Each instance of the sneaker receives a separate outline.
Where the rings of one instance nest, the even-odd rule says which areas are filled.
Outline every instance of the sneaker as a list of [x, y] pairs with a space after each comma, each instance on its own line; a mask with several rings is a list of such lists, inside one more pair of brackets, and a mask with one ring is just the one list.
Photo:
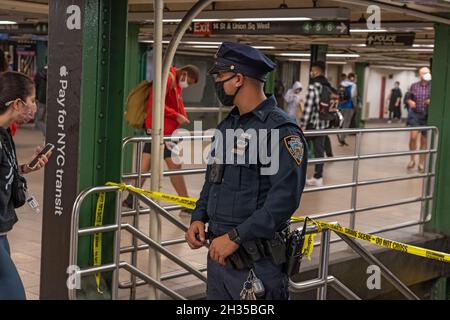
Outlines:
[[413, 160], [411, 160], [408, 165], [407, 168], [408, 169], [410, 170], [414, 168], [415, 166], [415, 161]]
[[180, 210], [179, 215], [182, 218], [191, 218], [192, 216], [192, 214], [194, 210], [186, 208]]
[[309, 186], [314, 186], [319, 187], [323, 186], [323, 178], [316, 178], [312, 177], [314, 178], [308, 179], [306, 180], [306, 184]]
[[[129, 195], [124, 201], [123, 199], [122, 206], [123, 207], [129, 209], [133, 209], [133, 197]], [[143, 206], [139, 205], [139, 208], [140, 210], [145, 209]]]
[[124, 201], [123, 199], [122, 206], [122, 207], [129, 208], [129, 209], [133, 208], [133, 201], [132, 197], [128, 196]]

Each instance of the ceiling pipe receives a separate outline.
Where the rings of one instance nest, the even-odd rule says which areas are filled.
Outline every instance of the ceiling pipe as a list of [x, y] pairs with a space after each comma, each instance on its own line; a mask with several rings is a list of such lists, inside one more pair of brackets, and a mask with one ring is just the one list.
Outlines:
[[0, 8], [3, 12], [3, 10], [8, 11], [26, 13], [36, 13], [46, 15], [48, 15], [49, 9], [47, 4], [34, 3], [30, 2], [10, 0], [2, 0], [0, 3]]

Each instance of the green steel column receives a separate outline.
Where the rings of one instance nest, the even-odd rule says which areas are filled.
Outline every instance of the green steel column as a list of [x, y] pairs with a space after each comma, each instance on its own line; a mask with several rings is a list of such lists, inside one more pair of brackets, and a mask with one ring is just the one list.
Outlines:
[[37, 41], [36, 46], [37, 59], [36, 63], [37, 65], [37, 70], [38, 70], [46, 65], [47, 59], [47, 42], [43, 41]]
[[[357, 92], [359, 99], [363, 104], [365, 100], [364, 97], [364, 90], [365, 82], [364, 84], [365, 76], [365, 68], [369, 65], [366, 63], [357, 63], [359, 62], [355, 63], [355, 71], [357, 83]], [[362, 119], [362, 108], [357, 108], [356, 110], [355, 119], [355, 123], [357, 128], [363, 128], [364, 126], [364, 122]]]
[[432, 83], [431, 102], [429, 110], [428, 124], [439, 127], [439, 141], [438, 145], [439, 151], [437, 158], [436, 170], [435, 187], [431, 222], [426, 225], [426, 230], [438, 232], [450, 235], [450, 170], [447, 169], [450, 162], [450, 26], [446, 25], [438, 24], [435, 27], [435, 39], [433, 63], [432, 73], [433, 77]]
[[[46, 169], [44, 195], [41, 282], [41, 299], [67, 299], [68, 288], [66, 283], [69, 253], [71, 211], [75, 198], [79, 192], [90, 187], [102, 185], [108, 181], [120, 181], [124, 93], [128, 0], [50, 0], [49, 68], [48, 129], [47, 140], [58, 146]], [[79, 298], [106, 299], [110, 297], [110, 274], [102, 274], [102, 289], [105, 294], [97, 294], [93, 275], [82, 280]], [[92, 237], [81, 237], [79, 242], [77, 266], [81, 267], [92, 266]], [[91, 197], [82, 207], [80, 217], [80, 227], [93, 226], [95, 216], [95, 197]], [[103, 234], [102, 249], [102, 264], [111, 263], [113, 256], [113, 233]], [[114, 196], [108, 196], [105, 205], [103, 224], [114, 224]]]
[[[138, 37], [140, 28], [138, 24], [131, 23], [128, 27], [127, 50], [126, 55], [125, 92], [125, 96], [141, 81], [145, 79], [145, 75], [143, 79], [141, 70], [142, 66], [142, 55], [141, 48], [138, 41]], [[135, 130], [123, 122], [123, 129], [124, 137], [132, 136], [136, 134]]]
[[[145, 75], [142, 74], [142, 62], [143, 56], [142, 49], [138, 41], [140, 26], [131, 22], [128, 26], [127, 49], [126, 55], [125, 90], [125, 97], [127, 97], [129, 93], [139, 82], [145, 79]], [[132, 145], [131, 145], [125, 149], [123, 168], [124, 172], [131, 172], [132, 167], [133, 155], [134, 150]], [[123, 126], [122, 130], [123, 134], [123, 138], [138, 135], [142, 135], [144, 134], [143, 130], [137, 130], [127, 125], [125, 121], [123, 121]]]
[[311, 64], [317, 61], [321, 61], [326, 62], [326, 55], [328, 47], [327, 45], [320, 45], [314, 44], [310, 46], [310, 64]]

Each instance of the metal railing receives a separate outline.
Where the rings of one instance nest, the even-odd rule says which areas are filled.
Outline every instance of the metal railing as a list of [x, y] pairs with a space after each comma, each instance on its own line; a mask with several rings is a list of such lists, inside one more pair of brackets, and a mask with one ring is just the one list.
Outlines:
[[[89, 236], [99, 233], [114, 232], [114, 262], [77, 270], [75, 277], [83, 277], [104, 272], [113, 272], [111, 293], [112, 299], [118, 299], [119, 279], [119, 270], [122, 269], [139, 278], [142, 283], [150, 285], [166, 294], [173, 299], [185, 300], [186, 298], [163, 284], [162, 281], [173, 278], [177, 275], [172, 275], [158, 281], [131, 264], [120, 260], [120, 231], [123, 230], [128, 232], [148, 246], [156, 250], [186, 270], [178, 275], [187, 274], [193, 275], [205, 283], [207, 278], [202, 272], [206, 269], [198, 269], [171, 252], [136, 228], [129, 224], [120, 224], [121, 215], [120, 213], [121, 189], [117, 187], [104, 186], [91, 188], [81, 193], [75, 201], [72, 213], [70, 257], [69, 265], [78, 265], [78, 237]], [[301, 282], [295, 282], [289, 278], [289, 290], [294, 293], [317, 289], [317, 300], [326, 300], [328, 286], [330, 286], [347, 299], [361, 299], [355, 293], [336, 278], [329, 275], [329, 263], [331, 230], [326, 227], [319, 228], [315, 225], [307, 226], [306, 234], [321, 233], [319, 269], [317, 278]], [[115, 224], [93, 227], [79, 228], [79, 219], [81, 206], [88, 197], [101, 192], [116, 192]], [[369, 264], [378, 266], [383, 277], [408, 299], [418, 301], [418, 297], [372, 254], [355, 240], [343, 234], [337, 233], [351, 248]], [[138, 193], [133, 193], [140, 200], [163, 216], [182, 230], [187, 231], [187, 226], [180, 222], [171, 214], [151, 199]], [[69, 299], [73, 300], [77, 299], [76, 287], [69, 287]], [[339, 225], [334, 222], [330, 224]], [[300, 232], [303, 227], [299, 227]], [[130, 285], [136, 286], [136, 283]]]
[[[411, 221], [396, 225], [386, 227], [367, 233], [372, 234], [425, 224], [430, 218], [429, 213], [429, 203], [433, 198], [431, 178], [435, 176], [435, 161], [437, 150], [438, 132], [436, 127], [422, 127], [418, 128], [396, 128], [360, 129], [310, 131], [305, 132], [305, 137], [336, 134], [356, 134], [354, 155], [329, 158], [311, 159], [308, 164], [327, 163], [349, 161], [353, 161], [352, 182], [312, 188], [305, 188], [304, 192], [309, 193], [339, 189], [352, 188], [350, 209], [310, 215], [312, 219], [320, 219], [346, 215], [350, 215], [349, 228], [354, 228], [356, 224], [356, 213], [412, 203], [422, 202], [421, 217], [419, 221]], [[116, 233], [116, 238], [114, 250], [118, 254], [114, 266], [130, 271], [130, 281], [119, 283], [116, 277], [117, 269], [113, 271], [114, 287], [125, 289], [130, 289], [130, 298], [135, 300], [137, 287], [157, 281], [147, 276], [142, 278], [142, 271], [136, 269], [138, 252], [151, 248], [170, 256], [165, 247], [177, 244], [185, 243], [185, 238], [164, 240], [159, 244], [149, 238], [142, 240], [144, 235], [139, 231], [139, 215], [148, 214], [153, 210], [158, 214], [164, 217], [182, 231], [186, 231], [187, 227], [168, 211], [179, 210], [180, 206], [173, 205], [161, 207], [151, 199], [138, 194], [134, 201], [134, 209], [122, 211], [121, 202], [117, 199], [116, 213], [117, 221], [116, 225], [83, 229], [77, 231], [73, 228], [72, 242], [77, 243], [76, 236], [92, 234], [99, 230], [105, 230]], [[425, 130], [432, 133], [426, 150], [361, 154], [361, 143], [363, 134], [394, 132], [408, 132], [414, 130]], [[359, 162], [369, 159], [386, 158], [413, 155], [423, 154], [427, 155], [425, 172], [418, 174], [360, 181], [359, 176]], [[418, 197], [364, 207], [357, 207], [358, 187], [392, 182], [412, 180], [415, 179], [424, 179], [422, 195]], [[143, 144], [152, 141], [151, 137], [133, 137], [124, 139], [122, 147], [124, 149], [131, 144], [137, 144], [135, 160], [135, 172], [123, 173], [122, 181], [132, 179], [137, 182], [144, 178], [152, 177], [150, 173], [142, 173], [140, 169]], [[91, 189], [81, 194], [74, 205], [73, 226], [79, 226], [76, 213], [82, 201], [88, 196], [100, 192], [116, 192], [121, 195], [121, 191], [115, 187], [101, 187]], [[195, 269], [187, 268], [183, 271], [163, 274], [159, 280], [163, 281], [193, 274], [197, 276], [207, 269], [205, 265]], [[195, 168], [180, 170], [164, 171], [163, 176], [201, 174], [205, 173], [206, 168]], [[130, 232], [133, 237], [131, 246], [120, 247], [119, 225], [125, 230]], [[193, 135], [195, 136], [164, 137], [164, 141], [203, 140], [211, 140], [212, 136]], [[321, 282], [327, 282], [341, 290], [347, 292], [336, 278], [322, 278]], [[131, 265], [120, 261], [120, 254], [131, 253]], [[121, 224], [121, 217], [129, 217], [133, 217], [133, 224]], [[142, 210], [138, 205], [138, 198], [150, 207]], [[77, 246], [71, 252], [71, 261], [76, 262]], [[340, 241], [347, 241], [341, 237], [326, 241], [333, 243]], [[85, 270], [80, 274], [85, 274], [100, 269], [98, 267]], [[162, 291], [171, 296], [175, 295], [166, 286]], [[145, 244], [137, 244], [139, 239]], [[118, 297], [116, 292], [112, 297]], [[318, 241], [315, 246], [321, 245]]]
[[[91, 188], [80, 193], [75, 202], [72, 210], [70, 251], [69, 266], [78, 266], [78, 243], [79, 237], [90, 236], [99, 233], [114, 232], [113, 262], [97, 266], [93, 266], [76, 270], [72, 277], [80, 279], [85, 276], [105, 272], [112, 272], [112, 286], [111, 295], [112, 299], [118, 299], [119, 279], [119, 269], [123, 269], [127, 271], [135, 277], [139, 277], [141, 282], [153, 286], [174, 299], [185, 299], [185, 298], [160, 282], [139, 269], [134, 265], [120, 260], [120, 238], [121, 230], [127, 231], [132, 235], [134, 239], [144, 242], [147, 247], [155, 250], [186, 270], [186, 273], [195, 276], [202, 281], [206, 283], [206, 276], [198, 269], [171, 252], [162, 245], [158, 243], [130, 224], [121, 223], [121, 209], [122, 191], [120, 187], [112, 186], [104, 186]], [[83, 204], [88, 197], [102, 192], [107, 193], [116, 193], [115, 210], [115, 223], [113, 224], [94, 227], [79, 228], [80, 211]], [[167, 219], [183, 231], [187, 231], [187, 226], [182, 223], [175, 217], [151, 199], [137, 193], [134, 195], [159, 214]], [[69, 300], [77, 300], [76, 286], [69, 286]], [[160, 280], [167, 280], [171, 277], [169, 277]]]
[[[438, 139], [438, 128], [429, 126], [427, 127], [387, 128], [360, 129], [305, 131], [305, 137], [321, 136], [337, 134], [356, 134], [355, 145], [355, 151], [353, 155], [327, 158], [312, 159], [307, 162], [310, 164], [331, 163], [336, 162], [353, 161], [353, 173], [351, 182], [310, 188], [306, 187], [303, 193], [310, 193], [348, 188], [352, 188], [351, 201], [351, 208], [347, 210], [343, 210], [311, 215], [311, 218], [318, 219], [328, 218], [347, 214], [351, 215], [349, 224], [350, 228], [354, 228], [356, 224], [356, 213], [419, 202], [423, 202], [420, 221], [416, 221], [414, 225], [428, 223], [429, 216], [426, 211], [429, 202], [432, 198], [433, 191], [431, 182], [431, 178], [435, 176], [435, 160], [437, 151]], [[408, 132], [419, 130], [427, 131], [433, 133], [429, 139], [427, 149], [414, 151], [403, 151], [367, 154], [361, 154], [361, 142], [363, 134], [397, 132]], [[423, 154], [427, 156], [424, 173], [406, 175], [402, 176], [394, 177], [365, 180], [360, 181], [359, 166], [361, 161], [365, 160], [396, 157], [414, 155], [420, 155]], [[416, 179], [423, 179], [425, 181], [421, 196], [378, 205], [362, 207], [357, 207], [358, 193], [358, 187], [402, 181], [413, 180]], [[151, 178], [151, 173], [144, 173], [140, 172], [140, 155], [142, 151], [142, 144], [150, 142], [152, 137], [134, 137], [124, 139], [123, 148], [132, 143], [138, 143], [136, 162], [137, 172], [125, 173], [121, 176], [123, 181], [134, 180], [137, 182], [144, 178]], [[185, 175], [191, 175], [202, 174], [206, 172], [206, 168], [196, 168], [191, 169], [164, 171], [162, 176]], [[197, 136], [190, 136], [165, 137], [164, 141], [211, 140], [212, 136]], [[136, 214], [136, 210], [124, 211], [122, 216], [131, 216]], [[394, 230], [396, 230], [391, 227], [372, 231], [375, 233]], [[165, 206], [165, 210], [179, 210], [181, 206]], [[139, 214], [148, 214], [151, 210], [141, 210]], [[409, 223], [408, 226], [399, 226], [399, 228], [410, 227]]]
[[[291, 278], [289, 281], [289, 290], [292, 292], [302, 292], [317, 289], [317, 300], [327, 300], [327, 292], [328, 284], [340, 294], [347, 299], [356, 300], [362, 299], [336, 278], [330, 275], [328, 270], [331, 238], [331, 230], [325, 227], [320, 230], [314, 225], [307, 227], [306, 234], [318, 233], [322, 233], [320, 245], [320, 252], [318, 274], [318, 278], [300, 282], [294, 282]], [[364, 259], [370, 265], [377, 265], [380, 269], [381, 275], [396, 289], [406, 298], [410, 300], [419, 300], [419, 298], [397, 277], [371, 253], [355, 240], [343, 234], [336, 232], [336, 234], [352, 248], [354, 252]], [[330, 224], [338, 225], [336, 222]]]

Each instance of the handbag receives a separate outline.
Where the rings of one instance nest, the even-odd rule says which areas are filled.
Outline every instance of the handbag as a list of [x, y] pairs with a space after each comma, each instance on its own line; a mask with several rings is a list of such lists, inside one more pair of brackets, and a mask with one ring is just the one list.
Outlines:
[[27, 198], [27, 183], [26, 179], [22, 176], [15, 169], [14, 176], [14, 177], [11, 188], [12, 193], [11, 198], [14, 208], [19, 208], [23, 206], [26, 202]]

